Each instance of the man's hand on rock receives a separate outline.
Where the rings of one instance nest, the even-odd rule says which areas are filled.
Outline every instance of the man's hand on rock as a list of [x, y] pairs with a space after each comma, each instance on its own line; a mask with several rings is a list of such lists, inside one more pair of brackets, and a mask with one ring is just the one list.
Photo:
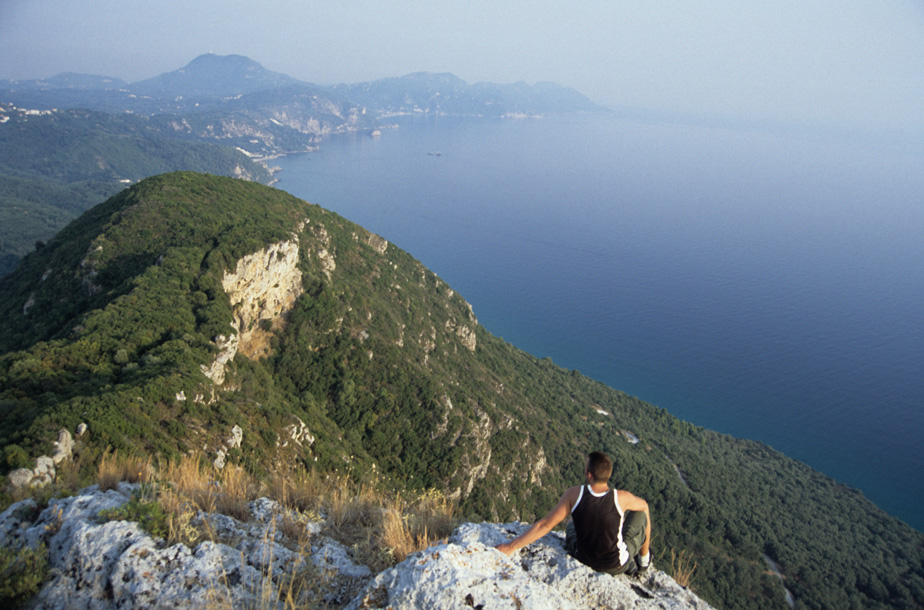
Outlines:
[[503, 543], [496, 546], [495, 548], [503, 553], [508, 556], [510, 556], [514, 553], [516, 549], [509, 543]]

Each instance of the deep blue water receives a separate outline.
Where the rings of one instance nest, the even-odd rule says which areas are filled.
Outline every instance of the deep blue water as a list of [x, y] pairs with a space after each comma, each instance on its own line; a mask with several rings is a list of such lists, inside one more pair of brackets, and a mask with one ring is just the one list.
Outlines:
[[377, 139], [358, 134], [330, 138], [317, 153], [281, 159], [280, 188], [339, 213], [413, 254], [471, 302], [480, 322], [492, 333], [537, 356], [553, 360], [666, 409], [678, 417], [721, 432], [762, 441], [861, 491], [889, 512], [924, 531], [924, 162], [922, 155], [848, 141], [709, 127], [633, 122], [609, 117], [514, 121], [438, 118], [406, 120]]

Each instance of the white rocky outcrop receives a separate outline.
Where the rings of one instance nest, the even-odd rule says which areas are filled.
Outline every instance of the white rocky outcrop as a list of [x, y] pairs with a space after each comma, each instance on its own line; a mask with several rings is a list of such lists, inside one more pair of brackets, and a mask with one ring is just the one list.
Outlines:
[[[65, 429], [61, 429], [58, 434], [57, 439], [53, 444], [54, 450], [51, 457], [43, 455], [36, 458], [34, 469], [22, 468], [14, 470], [8, 475], [11, 488], [38, 487], [50, 485], [57, 477], [56, 467], [62, 463], [72, 459], [75, 444], [71, 433]], [[87, 425], [81, 424], [84, 432]]]
[[11, 488], [22, 488], [30, 485], [35, 476], [35, 474], [33, 470], [26, 468], [12, 470], [8, 476]]
[[[306, 445], [310, 446], [314, 443], [315, 439], [307, 425], [298, 417], [294, 416], [297, 422], [289, 425], [285, 427], [285, 431], [289, 434], [290, 438], [300, 447]], [[288, 445], [288, 441], [284, 441], [281, 446], [285, 447]], [[277, 442], [277, 446], [279, 446], [280, 442]]]
[[296, 300], [303, 293], [301, 272], [298, 268], [299, 254], [299, 241], [297, 235], [293, 234], [293, 239], [270, 245], [263, 249], [245, 256], [238, 260], [233, 271], [223, 273], [222, 286], [229, 297], [233, 312], [231, 324], [236, 333], [227, 336], [221, 335], [213, 339], [220, 352], [209, 366], [201, 365], [202, 373], [217, 385], [224, 384], [226, 366], [239, 351], [248, 358], [255, 359], [268, 355], [270, 351], [270, 338], [283, 322], [283, 314], [292, 308]]
[[[207, 522], [213, 538], [191, 548], [181, 543], [169, 546], [140, 529], [134, 522], [100, 520], [100, 511], [123, 505], [140, 486], [121, 483], [117, 490], [100, 491], [95, 485], [72, 497], [52, 501], [41, 513], [31, 499], [14, 504], [0, 515], [0, 544], [13, 550], [46, 544], [51, 576], [28, 605], [35, 610], [74, 609], [244, 607], [283, 608], [284, 593], [291, 591], [292, 579], [311, 573], [324, 581], [323, 587], [308, 587], [297, 591], [299, 607], [346, 607], [352, 609], [479, 608], [529, 610], [560, 610], [587, 608], [706, 610], [710, 606], [654, 568], [642, 579], [596, 573], [565, 554], [562, 534], [553, 533], [508, 557], [493, 547], [527, 529], [527, 524], [463, 524], [447, 540], [413, 554], [396, 566], [373, 577], [368, 567], [354, 563], [348, 548], [323, 535], [323, 523], [264, 498], [249, 503], [250, 518], [246, 523], [225, 515], [199, 513], [198, 522]], [[301, 534], [301, 546], [287, 537], [293, 529]]]
[[69, 431], [65, 429], [61, 429], [58, 434], [57, 439], [54, 444], [54, 452], [52, 456], [52, 460], [55, 465], [59, 464], [64, 461], [72, 458], [74, 443], [72, 436]]
[[239, 425], [234, 425], [231, 430], [230, 436], [226, 439], [226, 443], [229, 449], [234, 448], [240, 448], [243, 437], [243, 430]]
[[477, 342], [476, 335], [474, 329], [469, 326], [462, 324], [458, 324], [453, 320], [446, 320], [446, 330], [456, 335], [465, 348], [472, 352], [476, 350]]
[[378, 254], [383, 255], [386, 253], [389, 243], [389, 242], [380, 236], [374, 233], [370, 233], [367, 239], [367, 244], [375, 250]]
[[226, 460], [227, 454], [223, 448], [219, 448], [216, 453], [216, 457], [212, 462], [214, 467], [218, 470], [222, 470], [226, 464]]
[[234, 357], [237, 353], [239, 346], [239, 337], [235, 333], [229, 336], [220, 335], [214, 338], [214, 342], [219, 351], [213, 362], [209, 366], [201, 365], [201, 369], [204, 375], [214, 382], [217, 386], [224, 384], [226, 366]]
[[[79, 608], [101, 610], [121, 608], [188, 609], [211, 607], [283, 608], [282, 593], [294, 577], [308, 570], [324, 571], [326, 601], [346, 604], [352, 595], [337, 601], [338, 592], [353, 592], [372, 575], [368, 568], [354, 564], [344, 546], [318, 534], [322, 525], [291, 514], [274, 501], [263, 499], [250, 503], [251, 520], [245, 523], [224, 515], [199, 515], [222, 542], [206, 541], [190, 548], [182, 544], [166, 546], [162, 540], [153, 538], [132, 521], [104, 521], [97, 516], [103, 510], [118, 507], [128, 501], [138, 485], [120, 484], [118, 489], [102, 492], [95, 486], [83, 490], [78, 496], [53, 501], [36, 517], [36, 503], [30, 499], [13, 505], [0, 515], [0, 545], [13, 549], [47, 545], [50, 578], [28, 605], [35, 610]], [[310, 547], [301, 550], [284, 536], [279, 525], [284, 518], [296, 523], [311, 541]], [[320, 600], [311, 600], [312, 591], [306, 591], [302, 602], [310, 608]]]
[[269, 350], [269, 333], [262, 323], [273, 324], [283, 313], [291, 309], [297, 299], [302, 293], [302, 272], [298, 269], [299, 253], [298, 237], [293, 236], [293, 240], [276, 243], [244, 257], [238, 261], [233, 272], [226, 272], [223, 277], [222, 284], [224, 290], [229, 296], [234, 313], [232, 326], [240, 335], [240, 352], [251, 358], [258, 358], [267, 354]]
[[411, 556], [399, 565], [376, 576], [350, 604], [347, 609], [387, 608], [391, 610], [410, 610], [420, 608], [480, 608], [496, 610], [564, 610], [590, 608], [705, 610], [710, 606], [688, 590], [681, 587], [664, 573], [652, 569], [643, 580], [621, 575], [615, 577], [593, 571], [567, 555], [563, 547], [563, 535], [554, 532], [508, 558], [493, 547], [525, 531], [527, 524], [467, 524], [458, 527], [448, 541]]

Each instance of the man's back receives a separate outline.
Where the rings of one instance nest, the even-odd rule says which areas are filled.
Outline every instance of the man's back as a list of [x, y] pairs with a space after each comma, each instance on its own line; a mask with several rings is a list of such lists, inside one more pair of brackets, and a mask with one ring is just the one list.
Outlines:
[[571, 513], [575, 528], [576, 558], [583, 563], [598, 571], [609, 571], [618, 569], [628, 561], [628, 551], [622, 537], [624, 514], [618, 504], [615, 490], [609, 489], [603, 493], [597, 493], [588, 485], [584, 485]]

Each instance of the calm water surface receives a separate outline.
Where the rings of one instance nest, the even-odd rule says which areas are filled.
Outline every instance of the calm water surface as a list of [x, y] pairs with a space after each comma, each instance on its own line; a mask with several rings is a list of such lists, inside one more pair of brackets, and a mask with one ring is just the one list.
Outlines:
[[664, 408], [687, 421], [736, 436], [758, 439], [858, 489], [888, 511], [924, 531], [924, 198], [924, 158], [908, 153], [839, 141], [691, 126], [635, 123], [611, 118], [572, 118], [519, 121], [433, 118], [406, 120], [377, 139], [356, 134], [330, 139], [318, 153], [281, 159], [280, 188], [346, 216], [411, 253], [468, 299], [485, 328], [535, 355], [555, 361]]

